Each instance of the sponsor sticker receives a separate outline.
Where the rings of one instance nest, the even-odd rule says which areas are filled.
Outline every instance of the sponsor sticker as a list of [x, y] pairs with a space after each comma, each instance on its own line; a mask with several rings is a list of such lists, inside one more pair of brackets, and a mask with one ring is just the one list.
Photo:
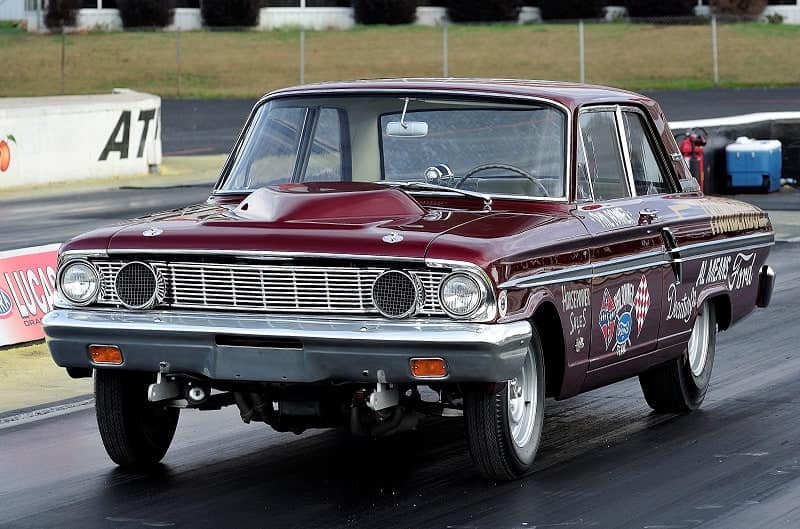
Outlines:
[[638, 284], [628, 283], [622, 284], [613, 295], [608, 289], [604, 289], [602, 304], [598, 316], [598, 320], [607, 348], [612, 347], [614, 352], [619, 356], [624, 355], [633, 338], [641, 335], [651, 303], [649, 290], [646, 276], [642, 275]]
[[0, 319], [4, 319], [9, 317], [12, 313], [13, 305], [11, 298], [7, 292], [0, 287]]
[[568, 314], [570, 325], [570, 336], [580, 332], [587, 327], [588, 323], [586, 313], [590, 306], [591, 302], [591, 296], [590, 289], [586, 287], [575, 289], [570, 289], [565, 286], [561, 286], [562, 296], [562, 307]]

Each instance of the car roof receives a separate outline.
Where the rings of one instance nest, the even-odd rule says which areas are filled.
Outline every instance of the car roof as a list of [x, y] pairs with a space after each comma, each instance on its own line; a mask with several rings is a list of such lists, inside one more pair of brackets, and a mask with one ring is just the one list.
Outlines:
[[450, 78], [397, 78], [328, 82], [290, 87], [269, 93], [265, 97], [269, 98], [293, 95], [321, 95], [333, 93], [406, 92], [444, 93], [496, 97], [528, 97], [555, 101], [572, 110], [584, 105], [607, 103], [632, 103], [650, 107], [656, 105], [653, 100], [643, 95], [620, 89], [603, 86], [557, 81], [506, 79]]

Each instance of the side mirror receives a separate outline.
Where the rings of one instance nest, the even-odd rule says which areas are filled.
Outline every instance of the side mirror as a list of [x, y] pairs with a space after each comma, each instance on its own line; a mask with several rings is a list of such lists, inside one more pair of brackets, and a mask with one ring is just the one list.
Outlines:
[[420, 138], [428, 135], [428, 123], [419, 121], [393, 121], [386, 124], [386, 135], [390, 137]]

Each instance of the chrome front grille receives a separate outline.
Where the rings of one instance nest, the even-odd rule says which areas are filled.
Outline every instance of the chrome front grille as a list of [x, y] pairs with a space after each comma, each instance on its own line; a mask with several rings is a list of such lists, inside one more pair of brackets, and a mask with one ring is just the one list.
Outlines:
[[[236, 310], [263, 312], [374, 314], [379, 313], [372, 300], [372, 289], [375, 279], [389, 268], [312, 267], [251, 264], [228, 264], [148, 261], [166, 282], [166, 292], [162, 306], [191, 309]], [[447, 271], [407, 270], [418, 279], [424, 290], [424, 302], [417, 313], [429, 315], [444, 315], [438, 299], [438, 288]], [[93, 261], [101, 276], [101, 291], [97, 303], [115, 305], [121, 304], [115, 288], [116, 278], [125, 261]]]

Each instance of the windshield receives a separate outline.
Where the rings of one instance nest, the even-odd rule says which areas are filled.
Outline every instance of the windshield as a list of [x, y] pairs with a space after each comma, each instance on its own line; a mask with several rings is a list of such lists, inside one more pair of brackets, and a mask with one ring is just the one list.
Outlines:
[[566, 155], [566, 114], [554, 107], [542, 104], [508, 104], [476, 99], [407, 98], [392, 96], [375, 96], [278, 99], [261, 106], [257, 111], [218, 190], [222, 192], [250, 191], [261, 187], [292, 182], [422, 182], [493, 195], [508, 195], [541, 198], [563, 198], [565, 191]]

